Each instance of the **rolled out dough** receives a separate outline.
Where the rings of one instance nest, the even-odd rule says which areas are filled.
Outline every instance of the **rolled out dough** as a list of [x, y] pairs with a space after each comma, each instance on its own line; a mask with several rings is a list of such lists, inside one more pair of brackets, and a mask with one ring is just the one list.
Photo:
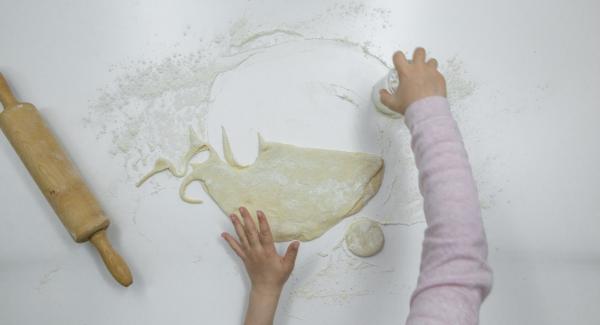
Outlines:
[[374, 221], [367, 219], [359, 219], [359, 220], [351, 224], [347, 230], [345, 237], [346, 246], [355, 255], [363, 257], [367, 257], [375, 255], [383, 248], [384, 242], [384, 235], [380, 224]]
[[[157, 160], [154, 169], [141, 179], [138, 186], [154, 174], [166, 170], [178, 177], [183, 177], [187, 172], [187, 166], [191, 164], [192, 170], [184, 179], [180, 188], [180, 195], [183, 200], [190, 203], [201, 203], [201, 201], [188, 198], [184, 193], [190, 183], [197, 180], [201, 182], [205, 190], [216, 202], [225, 213], [230, 214], [243, 205], [251, 211], [261, 210], [265, 212], [274, 235], [275, 241], [299, 240], [306, 241], [317, 238], [344, 218], [359, 211], [378, 190], [382, 182], [383, 170], [383, 160], [378, 156], [365, 153], [356, 153], [319, 149], [303, 148], [286, 144], [265, 141], [259, 136], [259, 150], [257, 159], [252, 165], [243, 166], [235, 161], [225, 132], [223, 129], [223, 145], [225, 162], [221, 160], [210, 145], [199, 140], [192, 130], [190, 136], [191, 147], [184, 158], [183, 170], [178, 171], [173, 164], [163, 159]], [[205, 150], [209, 150], [209, 157], [206, 161], [196, 164], [190, 162], [194, 155]]]

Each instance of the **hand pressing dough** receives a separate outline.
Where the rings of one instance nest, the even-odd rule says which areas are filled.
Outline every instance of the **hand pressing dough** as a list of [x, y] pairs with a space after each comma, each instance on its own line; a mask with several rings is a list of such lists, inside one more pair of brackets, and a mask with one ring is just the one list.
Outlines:
[[180, 188], [180, 195], [183, 200], [190, 203], [201, 203], [201, 201], [188, 198], [184, 192], [190, 183], [197, 180], [201, 182], [205, 190], [226, 214], [234, 213], [241, 206], [247, 207], [249, 211], [261, 210], [265, 212], [271, 227], [275, 241], [301, 240], [306, 241], [317, 238], [344, 218], [358, 212], [378, 190], [382, 182], [383, 170], [383, 160], [377, 155], [329, 150], [305, 148], [284, 144], [264, 141], [259, 134], [259, 152], [256, 161], [252, 165], [243, 166], [235, 161], [225, 132], [223, 129], [223, 145], [225, 162], [220, 159], [213, 148], [209, 144], [201, 142], [191, 130], [190, 138], [191, 146], [184, 158], [184, 166], [182, 171], [178, 171], [169, 161], [158, 159], [154, 169], [140, 180], [138, 186], [154, 174], [168, 169], [176, 177], [181, 177], [186, 174], [189, 162], [197, 152], [209, 150], [209, 158], [200, 164], [191, 164], [192, 170], [184, 179]]
[[384, 235], [380, 224], [374, 221], [367, 219], [360, 219], [350, 225], [346, 232], [345, 239], [347, 248], [354, 254], [361, 257], [367, 257], [375, 255], [383, 248], [384, 242]]

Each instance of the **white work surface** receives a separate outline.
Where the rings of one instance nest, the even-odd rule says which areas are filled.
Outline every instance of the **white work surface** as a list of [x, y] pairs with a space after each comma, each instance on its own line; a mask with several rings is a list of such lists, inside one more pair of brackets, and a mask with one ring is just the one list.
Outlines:
[[[350, 222], [359, 216], [399, 222], [418, 212], [418, 201], [402, 201], [403, 193], [395, 193], [390, 176], [397, 170], [407, 170], [406, 177], [393, 178], [406, 193], [417, 193], [413, 165], [403, 122], [386, 120], [373, 111], [369, 101], [370, 87], [387, 71], [378, 61], [340, 39], [363, 45], [388, 62], [394, 50], [412, 51], [418, 44], [427, 48], [447, 72], [453, 105], [480, 187], [484, 221], [489, 241], [489, 260], [494, 272], [494, 289], [482, 307], [481, 324], [600, 324], [600, 171], [600, 122], [600, 1], [293, 1], [62, 1], [0, 0], [0, 68], [20, 99], [35, 104], [67, 149], [110, 217], [109, 238], [131, 267], [135, 282], [127, 289], [116, 284], [90, 244], [75, 244], [53, 213], [5, 137], [0, 135], [0, 324], [240, 324], [245, 309], [248, 286], [242, 266], [218, 235], [233, 229], [217, 206], [195, 183], [190, 194], [205, 199], [204, 205], [183, 204], [177, 196], [178, 180], [165, 174], [157, 176], [139, 189], [134, 184], [160, 152], [155, 150], [152, 157], [142, 157], [130, 148], [149, 144], [154, 126], [161, 127], [156, 108], [147, 117], [155, 120], [139, 125], [146, 140], [131, 135], [132, 143], [112, 143], [125, 120], [112, 116], [103, 118], [97, 113], [99, 97], [126, 73], [134, 79], [155, 78], [135, 70], [143, 60], [166, 67], [165, 58], [211, 50], [214, 57], [242, 26], [254, 32], [284, 30], [267, 35], [278, 46], [264, 47], [235, 70], [220, 75], [210, 89], [210, 104], [203, 103], [207, 139], [220, 151], [220, 125], [227, 127], [234, 151], [242, 162], [251, 164], [256, 154], [256, 131], [269, 140], [311, 147], [380, 153], [387, 142], [386, 175], [382, 189], [366, 208], [312, 242], [302, 244], [296, 268], [281, 298], [276, 324], [402, 324], [408, 312], [410, 295], [417, 278], [424, 223], [385, 226], [386, 246], [381, 254], [365, 260], [349, 257], [343, 248], [336, 248]], [[148, 96], [167, 96], [171, 85], [151, 85]], [[165, 114], [165, 121], [186, 127], [190, 107], [184, 118]], [[374, 124], [398, 129], [398, 139], [387, 140], [391, 130], [374, 131]], [[197, 73], [189, 60], [179, 64], [182, 73]], [[187, 136], [180, 136], [174, 145], [179, 152], [187, 147]], [[136, 158], [148, 158], [144, 165], [131, 166]], [[173, 101], [166, 101], [164, 112], [173, 112]], [[125, 88], [116, 92], [130, 100]], [[277, 37], [293, 40], [277, 43]]]

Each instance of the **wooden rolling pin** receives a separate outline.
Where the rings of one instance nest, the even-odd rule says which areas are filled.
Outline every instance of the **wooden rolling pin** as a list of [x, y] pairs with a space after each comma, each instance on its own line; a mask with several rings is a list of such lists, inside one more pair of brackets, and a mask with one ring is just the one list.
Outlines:
[[0, 115], [0, 127], [17, 153], [42, 192], [74, 240], [79, 243], [90, 240], [100, 254], [106, 266], [115, 279], [124, 286], [129, 286], [132, 282], [132, 275], [127, 265], [123, 259], [112, 247], [106, 235], [106, 230], [109, 225], [109, 221], [72, 162], [44, 122], [36, 108], [31, 104], [18, 102], [13, 95], [5, 79], [0, 72], [0, 100], [4, 108]]

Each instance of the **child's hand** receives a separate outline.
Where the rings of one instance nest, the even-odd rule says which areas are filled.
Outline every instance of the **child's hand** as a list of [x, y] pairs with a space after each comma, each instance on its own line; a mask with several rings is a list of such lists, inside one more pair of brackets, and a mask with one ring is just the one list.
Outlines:
[[399, 76], [399, 86], [397, 91], [393, 95], [384, 89], [380, 90], [380, 98], [382, 103], [389, 108], [403, 115], [410, 104], [420, 99], [432, 96], [446, 96], [446, 86], [444, 78], [441, 73], [437, 70], [437, 61], [432, 58], [425, 62], [426, 54], [424, 48], [417, 48], [414, 52], [412, 62], [407, 61], [407, 60], [402, 52], [396, 52], [393, 57], [394, 64]]
[[271, 231], [263, 211], [257, 211], [257, 215], [259, 227], [259, 231], [257, 231], [255, 224], [246, 208], [242, 207], [239, 210], [244, 221], [242, 225], [236, 214], [231, 214], [230, 217], [239, 238], [239, 243], [234, 237], [228, 233], [224, 232], [222, 236], [244, 263], [252, 284], [252, 290], [254, 294], [267, 295], [279, 295], [284, 285], [293, 269], [298, 251], [299, 246], [299, 242], [295, 241], [290, 244], [284, 256], [279, 256], [276, 251]]

